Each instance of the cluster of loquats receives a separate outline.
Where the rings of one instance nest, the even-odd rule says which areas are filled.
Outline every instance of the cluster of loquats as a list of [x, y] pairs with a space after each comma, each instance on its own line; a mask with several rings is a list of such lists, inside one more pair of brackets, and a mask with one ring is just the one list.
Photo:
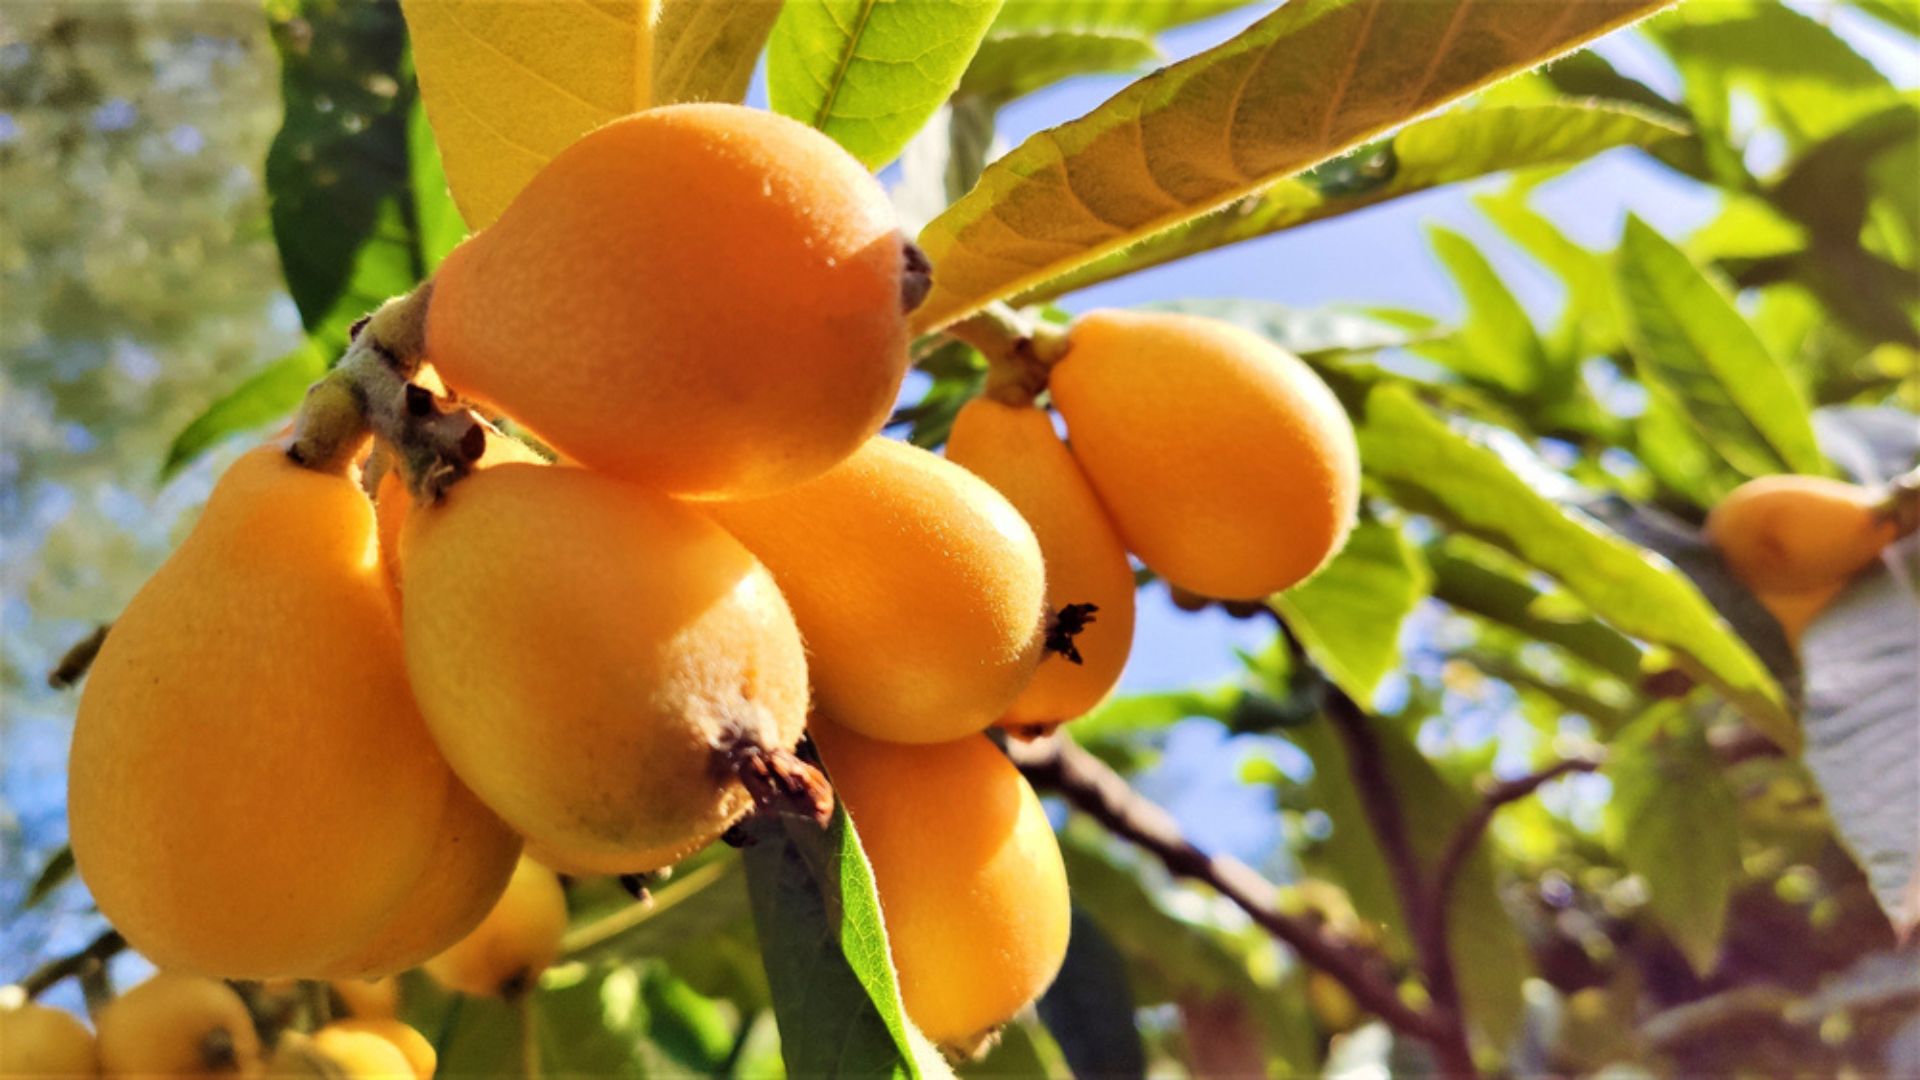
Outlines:
[[[1133, 553], [1173, 585], [1218, 598], [1260, 597], [1304, 579], [1339, 547], [1356, 509], [1358, 469], [1351, 428], [1331, 393], [1297, 360], [1254, 335], [1204, 319], [1107, 311], [1080, 318], [1039, 366], [1013, 372], [960, 412], [946, 458], [878, 435], [907, 370], [909, 321], [930, 273], [871, 175], [818, 131], [760, 110], [677, 104], [595, 129], [553, 159], [494, 224], [455, 250], [431, 281], [363, 322], [339, 367], [312, 390], [290, 437], [247, 453], [221, 478], [192, 534], [130, 604], [101, 649], [79, 709], [69, 776], [72, 850], [101, 910], [136, 948], [203, 997], [227, 979], [329, 979], [346, 988], [417, 966], [462, 993], [517, 995], [555, 958], [567, 916], [560, 874], [637, 874], [665, 867], [703, 848], [756, 810], [826, 817], [837, 789], [870, 858], [907, 1012], [927, 1036], [949, 1048], [972, 1048], [1046, 989], [1066, 953], [1069, 912], [1064, 864], [1036, 795], [986, 733], [1038, 734], [1089, 711], [1115, 686], [1133, 635]], [[292, 1072], [314, 1059], [432, 1071], [378, 1016], [282, 1037], [269, 1056]], [[1067, 423], [1070, 448], [1039, 401], [1044, 391]], [[250, 1027], [227, 1052], [258, 1057]]]

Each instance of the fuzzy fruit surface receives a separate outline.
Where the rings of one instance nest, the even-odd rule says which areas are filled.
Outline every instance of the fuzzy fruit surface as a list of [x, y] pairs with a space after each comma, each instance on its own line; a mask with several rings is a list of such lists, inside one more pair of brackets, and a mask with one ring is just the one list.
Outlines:
[[98, 1076], [99, 1066], [93, 1036], [79, 1020], [64, 1011], [27, 1001], [15, 1009], [0, 1009], [0, 1077], [22, 1080], [56, 1077]]
[[[399, 537], [416, 501], [406, 489], [400, 468], [390, 468], [381, 478], [375, 493], [375, 503], [381, 557], [396, 611], [401, 603], [400, 587], [402, 575]], [[473, 464], [476, 470], [504, 463], [546, 464], [538, 453], [521, 441], [494, 430], [487, 430], [484, 454]]]
[[1052, 981], [1064, 958], [1069, 933], [1070, 909], [1064, 865], [1053, 831], [1032, 788], [991, 741], [979, 733], [948, 743], [910, 746], [872, 740], [817, 717], [810, 727], [834, 784], [855, 824], [873, 871], [906, 1011], [928, 1037], [946, 1046], [970, 1047], [1038, 997]]
[[437, 273], [428, 319], [428, 351], [447, 383], [516, 417], [567, 458], [681, 496], [733, 496], [769, 492], [821, 473], [878, 430], [896, 396], [907, 364], [907, 329], [901, 301], [903, 246], [891, 205], [876, 180], [829, 138], [801, 123], [761, 110], [723, 104], [685, 104], [648, 110], [593, 130], [552, 159], [492, 225], [454, 251]]
[[1757, 593], [1803, 593], [1840, 584], [1869, 565], [1896, 536], [1895, 526], [1877, 515], [1878, 494], [1868, 489], [1830, 478], [1777, 474], [1748, 481], [1729, 493], [1709, 514], [1705, 533], [1737, 577]]
[[137, 949], [163, 967], [227, 977], [310, 976], [374, 934], [418, 878], [428, 859], [451, 779], [413, 702], [377, 552], [372, 506], [352, 480], [302, 469], [270, 445], [245, 454], [223, 475], [189, 537], [129, 603], [94, 663], [79, 706], [68, 775], [71, 840], [79, 871], [105, 915]]
[[446, 988], [478, 996], [516, 996], [531, 989], [534, 982], [556, 959], [567, 924], [566, 897], [555, 873], [525, 856], [521, 858], [503, 895], [472, 933], [424, 965], [427, 973]]
[[[426, 864], [410, 890], [372, 938], [347, 957], [329, 965], [327, 976], [364, 987], [360, 980], [406, 971], [445, 949], [474, 929], [506, 888], [522, 848], [522, 841], [457, 778], [450, 777], [440, 822]], [[392, 987], [389, 983], [385, 1015], [392, 1016]], [[362, 1011], [356, 1000], [341, 992], [357, 1014]]]
[[921, 448], [876, 437], [852, 457], [813, 481], [763, 499], [706, 504], [704, 508], [763, 561], [780, 583], [806, 640], [813, 685], [822, 707], [846, 727], [898, 742], [938, 742], [983, 730], [997, 721], [1032, 677], [1038, 660], [1046, 589], [1041, 551], [1030, 527], [1004, 497], [972, 473]]
[[1031, 526], [1044, 556], [1048, 611], [1056, 612], [1068, 604], [1095, 604], [1094, 620], [1073, 640], [1083, 662], [1077, 664], [1060, 655], [1044, 654], [1032, 681], [1007, 709], [1002, 725], [1015, 730], [1053, 726], [1086, 713], [1107, 696], [1120, 677], [1131, 648], [1135, 615], [1135, 582], [1125, 550], [1097, 496], [1043, 409], [1010, 405], [981, 396], [967, 403], [957, 414], [947, 446], [947, 457], [984, 479], [1009, 500]]
[[402, 1056], [414, 1080], [431, 1080], [437, 1066], [437, 1055], [432, 1043], [420, 1032], [407, 1024], [390, 1019], [352, 1019], [333, 1022], [316, 1033], [316, 1041], [325, 1047], [324, 1038], [329, 1031], [378, 1038], [395, 1048]]
[[1067, 353], [1048, 376], [1054, 403], [1066, 419], [1071, 447], [1129, 548], [1168, 582], [1215, 599], [1253, 599], [1290, 587], [1309, 576], [1341, 546], [1356, 514], [1359, 489], [1358, 453], [1351, 424], [1331, 391], [1302, 361], [1264, 339], [1230, 324], [1196, 316], [1104, 310], [1085, 314], [1070, 327]]
[[772, 577], [746, 549], [694, 509], [617, 480], [571, 467], [506, 464], [477, 472], [456, 486], [440, 506], [414, 509], [402, 538], [406, 663], [427, 721], [460, 778], [554, 867], [571, 872], [640, 872], [672, 862], [717, 836], [744, 813], [750, 801], [742, 786], [716, 769], [715, 748], [743, 739], [768, 749], [791, 749], [802, 730], [807, 702], [807, 668], [799, 633]]
[[1781, 626], [1789, 644], [1797, 650], [1806, 630], [1846, 587], [1845, 580], [1796, 592], [1757, 591], [1755, 596]]
[[105, 1005], [97, 1019], [99, 1056], [105, 1075], [115, 1077], [225, 1077], [258, 1075], [262, 1068], [261, 1047], [255, 1027], [242, 999], [226, 983], [203, 977], [161, 972]]

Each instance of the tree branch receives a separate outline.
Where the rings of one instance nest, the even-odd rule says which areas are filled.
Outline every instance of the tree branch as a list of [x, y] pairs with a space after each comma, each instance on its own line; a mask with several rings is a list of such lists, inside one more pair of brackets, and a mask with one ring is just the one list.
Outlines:
[[1042, 790], [1053, 792], [1112, 832], [1158, 857], [1172, 874], [1208, 884], [1247, 913], [1261, 927], [1293, 949], [1306, 962], [1336, 978], [1360, 1004], [1398, 1030], [1431, 1043], [1445, 1036], [1436, 1019], [1401, 1000], [1383, 956], [1335, 937], [1318, 924], [1283, 912], [1273, 903], [1274, 886], [1239, 860], [1206, 855], [1183, 837], [1169, 814], [1136, 792], [1106, 764], [1060, 735], [1028, 742], [1009, 740], [1007, 752], [1029, 781]]
[[1436, 932], [1422, 913], [1440, 903], [1429, 899], [1401, 808], [1379, 743], [1362, 708], [1331, 682], [1326, 682], [1324, 711], [1346, 748], [1349, 770], [1371, 826], [1393, 876], [1403, 912], [1433, 1004], [1428, 1014], [1442, 1029], [1431, 1042], [1439, 1067], [1445, 1076], [1477, 1076], [1443, 917]]
[[1453, 834], [1436, 867], [1431, 899], [1427, 908], [1427, 917], [1438, 922], [1432, 931], [1444, 937], [1447, 911], [1453, 886], [1459, 873], [1486, 831], [1499, 808], [1529, 796], [1551, 781], [1573, 773], [1590, 773], [1600, 768], [1603, 762], [1590, 758], [1569, 758], [1532, 774], [1493, 784], [1486, 788], [1481, 801], [1460, 824]]
[[125, 948], [127, 943], [117, 930], [110, 930], [104, 932], [76, 953], [57, 958], [36, 969], [20, 980], [19, 985], [30, 1000], [67, 977], [82, 975], [96, 969]]

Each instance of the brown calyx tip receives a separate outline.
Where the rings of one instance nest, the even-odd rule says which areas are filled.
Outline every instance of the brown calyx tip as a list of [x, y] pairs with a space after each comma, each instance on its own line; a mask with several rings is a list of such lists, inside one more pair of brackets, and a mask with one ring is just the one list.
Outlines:
[[792, 750], [766, 747], [751, 732], [741, 732], [726, 739], [714, 752], [716, 769], [722, 776], [738, 781], [752, 798], [757, 814], [785, 814], [814, 821], [822, 829], [831, 821], [834, 807], [834, 793], [823, 772], [802, 759]]
[[924, 251], [911, 241], [905, 241], [902, 248], [902, 269], [900, 289], [902, 313], [911, 313], [923, 303], [932, 288], [932, 265]]
[[47, 677], [47, 684], [51, 689], [62, 690], [74, 686], [85, 676], [105, 642], [112, 624], [101, 623], [87, 636], [70, 647]]
[[203, 1067], [210, 1072], [237, 1071], [240, 1064], [235, 1040], [231, 1032], [222, 1026], [208, 1031], [199, 1042], [199, 1054]]
[[1085, 663], [1076, 643], [1077, 636], [1096, 620], [1097, 605], [1089, 603], [1069, 603], [1050, 615], [1045, 628], [1044, 648], [1047, 653], [1061, 656], [1077, 665]]
[[996, 1024], [977, 1033], [953, 1041], [939, 1043], [939, 1049], [949, 1061], [957, 1065], [963, 1065], [983, 1059], [996, 1047], [1001, 1038], [1005, 1024]]

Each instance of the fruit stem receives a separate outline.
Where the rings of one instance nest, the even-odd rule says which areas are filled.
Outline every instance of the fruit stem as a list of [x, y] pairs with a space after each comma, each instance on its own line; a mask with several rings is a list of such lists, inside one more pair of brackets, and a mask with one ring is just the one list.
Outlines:
[[1046, 389], [1049, 369], [1066, 355], [1066, 337], [1063, 329], [1031, 317], [998, 300], [972, 316], [947, 328], [945, 333], [977, 349], [988, 361], [989, 369], [984, 393], [994, 400], [1013, 405], [1030, 405]]
[[737, 780], [753, 800], [756, 813], [769, 814], [779, 813], [809, 819], [824, 829], [833, 817], [834, 793], [824, 774], [790, 750], [765, 747], [750, 730], [737, 729], [730, 732], [714, 750], [715, 769], [722, 776]]
[[371, 433], [390, 456], [417, 500], [437, 503], [452, 484], [466, 475], [486, 448], [486, 422], [455, 401], [443, 401], [412, 381], [424, 361], [426, 316], [432, 292], [431, 280], [404, 296], [392, 299], [354, 327], [351, 341], [339, 364], [311, 389], [298, 417], [287, 455], [304, 466], [344, 475]]
[[1896, 539], [1910, 535], [1920, 530], [1920, 467], [1916, 467], [1888, 482], [1886, 495], [1876, 508], [1876, 515], [1893, 526]]

